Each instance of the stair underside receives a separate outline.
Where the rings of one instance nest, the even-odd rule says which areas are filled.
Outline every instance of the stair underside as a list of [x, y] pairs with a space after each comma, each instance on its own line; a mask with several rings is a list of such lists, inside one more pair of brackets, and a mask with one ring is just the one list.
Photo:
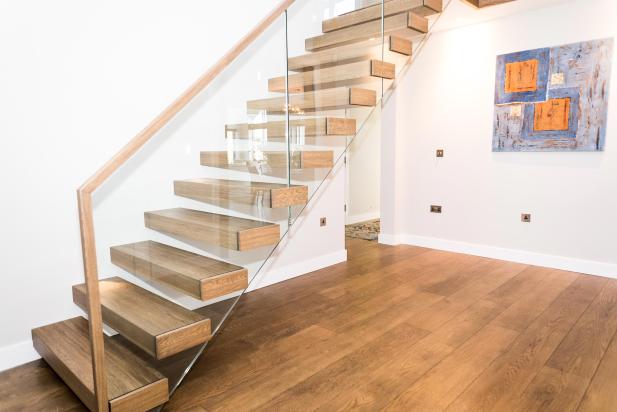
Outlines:
[[[108, 325], [137, 346], [157, 359], [162, 359], [203, 343], [210, 339], [211, 333], [211, 325], [210, 320], [194, 312], [180, 306], [120, 278], [115, 277], [99, 281], [100, 296], [104, 323]], [[85, 311], [87, 305], [85, 284], [73, 286], [73, 301]]]
[[[377, 4], [349, 12], [333, 18], [322, 21], [322, 31], [326, 33], [342, 29], [375, 20], [380, 20], [382, 16], [382, 4]], [[441, 12], [443, 8], [442, 0], [392, 0], [384, 3], [383, 12], [383, 16], [387, 17], [411, 11], [426, 16]]]
[[[246, 151], [240, 152], [238, 151], [234, 152], [232, 158], [227, 151], [211, 151], [207, 152], [201, 152], [201, 165], [205, 166], [222, 168], [241, 169], [252, 168], [260, 170], [266, 167], [276, 169], [287, 168], [288, 157], [286, 152], [278, 151], [266, 151], [252, 152]], [[334, 165], [334, 151], [297, 151], [292, 153], [290, 160], [292, 169], [304, 169], [329, 168]]]
[[[380, 37], [360, 42], [317, 51], [290, 58], [288, 63], [290, 71], [295, 71], [300, 72], [317, 68], [323, 68], [358, 61], [374, 59], [382, 59], [382, 38]], [[412, 51], [412, 41], [405, 38], [394, 36], [386, 36], [383, 41], [385, 55], [383, 57], [387, 61], [394, 61], [398, 57], [411, 55]]]
[[112, 263], [145, 280], [164, 284], [200, 300], [208, 300], [245, 289], [248, 285], [248, 273], [246, 269], [238, 266], [152, 241], [145, 241], [136, 243], [112, 247], [111, 252]]
[[289, 186], [282, 184], [203, 178], [198, 179], [175, 181], [174, 186], [175, 194], [181, 196], [204, 202], [220, 205], [226, 205], [230, 202], [245, 204], [253, 206], [269, 208], [279, 208], [305, 204], [308, 200], [308, 186]]
[[[88, 323], [83, 317], [78, 317], [38, 328], [32, 330], [33, 344], [36, 350], [91, 411], [96, 409], [92, 368], [91, 349], [89, 339]], [[112, 412], [132, 412], [138, 410], [149, 410], [167, 402], [169, 394], [167, 379], [128, 350], [105, 336], [105, 362], [107, 378], [109, 405]]]
[[365, 61], [355, 62], [327, 68], [323, 68], [291, 75], [287, 77], [283, 76], [270, 79], [268, 84], [269, 92], [285, 92], [287, 84], [290, 92], [291, 93], [299, 93], [322, 89], [366, 83], [379, 79], [394, 79], [395, 75], [395, 65], [390, 63], [375, 59]]
[[243, 251], [276, 244], [280, 237], [280, 228], [278, 224], [211, 213], [181, 208], [175, 208], [145, 213], [145, 223], [148, 228], [188, 239], [204, 242], [239, 251]]
[[[321, 90], [299, 94], [289, 95], [289, 106], [291, 114], [295, 114], [299, 115], [308, 112], [324, 111], [351, 108], [354, 107], [368, 107], [375, 106], [376, 102], [376, 92], [373, 90], [358, 88], [339, 87], [331, 89]], [[255, 112], [264, 111], [270, 114], [284, 114], [286, 111], [286, 101], [285, 97], [270, 98], [250, 101], [246, 104], [249, 112]]]
[[[308, 51], [313, 51], [363, 41], [372, 38], [380, 38], [382, 34], [382, 20], [375, 20], [306, 39], [304, 48]], [[383, 20], [384, 30], [383, 35], [392, 35], [407, 38], [412, 38], [423, 35], [428, 32], [428, 18], [412, 12], [408, 12], [388, 17]]]
[[[336, 118], [310, 118], [312, 119], [290, 120], [290, 128], [291, 136], [315, 137], [322, 136], [346, 136], [355, 134], [356, 130], [356, 120], [352, 118], [348, 119]], [[284, 141], [286, 137], [286, 128], [287, 126], [285, 121], [271, 121], [271, 122], [252, 124], [242, 124], [226, 125], [225, 133], [227, 138], [246, 139], [250, 137], [257, 138], [266, 138], [270, 141]]]

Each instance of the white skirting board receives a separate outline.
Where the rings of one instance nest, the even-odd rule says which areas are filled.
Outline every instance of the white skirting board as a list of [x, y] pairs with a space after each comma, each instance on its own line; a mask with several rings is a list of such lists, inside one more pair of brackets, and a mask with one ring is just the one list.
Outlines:
[[528, 251], [504, 248], [488, 245], [470, 243], [422, 236], [403, 234], [396, 235], [388, 234], [379, 234], [379, 243], [391, 245], [404, 244], [473, 255], [551, 268], [611, 278], [617, 278], [617, 264], [580, 259], [561, 256], [544, 254]]
[[[347, 260], [347, 251], [344, 249], [337, 252], [284, 267], [269, 271], [264, 271], [264, 276], [258, 276], [253, 282], [248, 292], [265, 287], [303, 275]], [[31, 339], [23, 342], [0, 348], [0, 372], [40, 358], [38, 354], [33, 348]]]
[[347, 216], [346, 221], [346, 225], [354, 224], [378, 219], [380, 218], [380, 214], [379, 211], [375, 211], [377, 212], [373, 212], [355, 215], [351, 215]]

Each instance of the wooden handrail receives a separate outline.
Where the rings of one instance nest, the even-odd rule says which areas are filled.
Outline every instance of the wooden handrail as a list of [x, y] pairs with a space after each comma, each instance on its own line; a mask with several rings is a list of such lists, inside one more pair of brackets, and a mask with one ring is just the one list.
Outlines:
[[99, 411], [108, 411], [108, 403], [101, 307], [94, 230], [92, 200], [92, 195], [105, 181], [134, 155], [153, 137], [165, 126], [219, 75], [296, 0], [282, 0], [278, 5], [213, 66], [207, 71], [145, 128], [107, 162], [77, 190], [84, 273], [87, 293], [87, 303], [94, 384], [97, 407]]

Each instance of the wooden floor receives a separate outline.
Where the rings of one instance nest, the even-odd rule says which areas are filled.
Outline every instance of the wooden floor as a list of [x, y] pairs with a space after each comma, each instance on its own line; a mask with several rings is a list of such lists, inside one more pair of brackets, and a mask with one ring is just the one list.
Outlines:
[[[349, 239], [348, 246], [350, 261], [246, 295], [230, 320], [172, 398], [165, 411], [280, 411], [335, 410], [472, 411], [617, 411], [617, 281], [586, 275], [407, 246], [383, 246], [369, 241]], [[52, 410], [76, 410], [74, 397], [58, 389], [48, 390]], [[0, 374], [0, 410], [10, 391]], [[39, 399], [35, 410], [43, 410]]]

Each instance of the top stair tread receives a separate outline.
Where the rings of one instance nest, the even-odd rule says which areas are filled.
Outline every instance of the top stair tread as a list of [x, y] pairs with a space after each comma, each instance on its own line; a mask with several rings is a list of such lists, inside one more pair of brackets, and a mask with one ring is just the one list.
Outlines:
[[[96, 404], [92, 371], [92, 363], [88, 321], [81, 317], [77, 317], [49, 325], [37, 328], [32, 331], [34, 346], [41, 355], [63, 379], [88, 407], [92, 407]], [[168, 383], [166, 378], [129, 350], [111, 339], [105, 337], [105, 351], [108, 397], [113, 410], [131, 410], [135, 405], [132, 401], [139, 400], [143, 401], [144, 396], [150, 400], [138, 404], [143, 408], [150, 409], [162, 404], [168, 400]]]
[[[382, 4], [376, 4], [352, 11], [323, 21], [322, 24], [322, 31], [326, 33], [367, 22], [381, 19], [382, 13]], [[442, 0], [392, 0], [384, 3], [383, 8], [383, 14], [385, 17], [410, 11], [420, 13], [425, 16], [437, 13], [442, 11]]]
[[[380, 38], [382, 34], [382, 20], [373, 20], [306, 39], [305, 42], [305, 50], [312, 51], [340, 46], [345, 44], [361, 42], [373, 38]], [[419, 14], [412, 12], [407, 12], [394, 15], [384, 18], [383, 23], [383, 34], [411, 38], [422, 36], [427, 33], [429, 24], [427, 18]]]

